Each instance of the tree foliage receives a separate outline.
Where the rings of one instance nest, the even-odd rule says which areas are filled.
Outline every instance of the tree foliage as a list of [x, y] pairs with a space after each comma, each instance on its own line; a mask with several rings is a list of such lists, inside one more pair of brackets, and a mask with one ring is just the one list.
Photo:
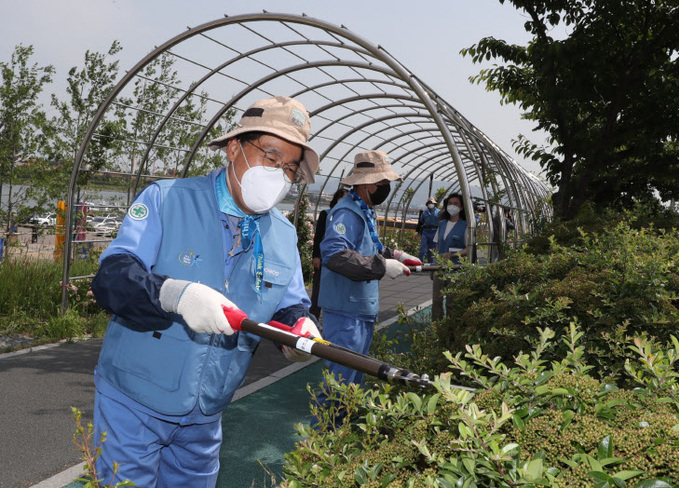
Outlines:
[[[120, 171], [133, 173], [139, 170], [139, 164], [145, 165], [145, 172], [155, 174], [164, 172], [169, 175], [180, 176], [184, 168], [188, 154], [188, 149], [192, 147], [203, 128], [202, 122], [207, 109], [207, 95], [203, 93], [187, 96], [174, 65], [175, 58], [166, 53], [148, 63], [140, 75], [135, 80], [131, 96], [121, 98], [119, 105], [125, 108], [124, 120], [127, 132], [125, 146], [125, 160], [121, 164]], [[220, 154], [208, 154], [203, 151], [194, 155], [189, 175], [202, 174], [224, 164]], [[211, 136], [216, 137], [224, 132], [219, 124], [208, 131]], [[233, 115], [232, 111], [225, 115], [228, 124]]]
[[[679, 7], [678, 1], [618, 0], [508, 0], [512, 5], [526, 13], [525, 30], [533, 36], [525, 47], [489, 37], [462, 51], [476, 62], [499, 60], [505, 63], [483, 70], [471, 80], [501, 93], [502, 103], [515, 103], [524, 111], [523, 117], [536, 123], [535, 129], [546, 131], [549, 137], [548, 146], [537, 145], [522, 136], [514, 143], [518, 152], [539, 162], [551, 184], [558, 187], [553, 201], [557, 217], [572, 218], [585, 201], [619, 205], [631, 199], [651, 199], [657, 194], [667, 200], [679, 197], [679, 166], [677, 140], [679, 129]], [[556, 39], [552, 33], [568, 31], [565, 39]]]
[[[38, 183], [52, 201], [56, 199], [66, 199], [70, 177], [77, 154], [89, 126], [101, 104], [113, 88], [118, 77], [119, 61], [113, 58], [123, 49], [118, 41], [114, 41], [106, 53], [85, 51], [83, 67], [74, 66], [70, 69], [67, 80], [66, 97], [62, 100], [55, 94], [51, 94], [51, 104], [56, 110], [57, 115], [50, 120], [50, 158], [57, 163], [53, 170], [44, 174]], [[121, 134], [122, 126], [120, 117], [105, 117], [90, 141], [89, 151], [85, 154], [82, 167], [86, 170], [81, 172], [79, 184], [86, 185], [93, 172], [102, 168], [112, 152], [120, 152], [121, 146], [118, 140]]]
[[[190, 150], [204, 131], [209, 98], [206, 93], [191, 89], [187, 90], [174, 67], [175, 58], [166, 53], [149, 62], [135, 78], [127, 94], [123, 93], [105, 107], [102, 105], [115, 88], [119, 77], [119, 54], [123, 47], [115, 40], [106, 52], [85, 51], [83, 65], [71, 67], [67, 75], [65, 93], [51, 93], [52, 116], [49, 120], [40, 102], [40, 97], [46, 86], [52, 82], [54, 71], [53, 66], [30, 65], [34, 47], [17, 46], [10, 62], [0, 62], [0, 199], [4, 203], [0, 210], [0, 224], [9, 231], [12, 224], [27, 220], [29, 214], [53, 210], [57, 200], [65, 200], [73, 168], [84, 140], [89, 135], [87, 147], [80, 161], [77, 190], [87, 190], [94, 175], [100, 173], [100, 181], [123, 185], [127, 182], [128, 204], [133, 196], [133, 177], [121, 179], [119, 173], [137, 173], [143, 164], [142, 173], [163, 176], [182, 176], [189, 156], [193, 157], [186, 176], [202, 174], [223, 165], [222, 156], [201, 145], [195, 155]], [[222, 117], [221, 121], [209, 129], [203, 139], [210, 140], [225, 132], [224, 126], [230, 126], [234, 113], [232, 109]], [[92, 133], [87, 133], [96, 117], [98, 122]]]
[[36, 157], [45, 142], [46, 115], [39, 101], [39, 97], [45, 85], [51, 82], [54, 69], [51, 65], [43, 66], [32, 64], [30, 59], [33, 54], [33, 47], [20, 45], [16, 46], [9, 62], [0, 62], [0, 74], [1, 78], [0, 93], [0, 201], [6, 202], [6, 206], [0, 209], [0, 224], [4, 224], [8, 233], [18, 214], [25, 213], [21, 203], [31, 197], [32, 187], [15, 187], [21, 177], [25, 178], [42, 170], [45, 163]]

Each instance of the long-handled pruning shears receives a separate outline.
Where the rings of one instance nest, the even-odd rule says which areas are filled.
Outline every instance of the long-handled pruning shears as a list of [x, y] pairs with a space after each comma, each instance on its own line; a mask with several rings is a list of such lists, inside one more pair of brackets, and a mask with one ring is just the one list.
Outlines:
[[411, 266], [407, 266], [410, 272], [434, 272], [439, 270], [441, 266], [437, 265], [413, 265]]
[[[415, 266], [407, 266], [410, 272], [435, 272], [441, 269], [443, 267], [439, 265], [417, 265]], [[460, 269], [461, 265], [458, 264], [447, 267], [450, 269]]]
[[242, 330], [296, 349], [387, 381], [423, 387], [432, 387], [433, 383], [426, 374], [419, 375], [406, 369], [395, 367], [371, 357], [337, 345], [323, 339], [309, 335], [301, 336], [292, 332], [292, 327], [278, 322], [260, 323], [247, 318], [246, 314], [240, 310], [227, 307], [223, 307], [226, 316], [232, 328], [237, 331]]

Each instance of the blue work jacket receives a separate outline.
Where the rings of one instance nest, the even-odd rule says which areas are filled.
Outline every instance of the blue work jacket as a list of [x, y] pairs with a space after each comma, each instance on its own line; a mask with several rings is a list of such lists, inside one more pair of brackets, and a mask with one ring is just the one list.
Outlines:
[[[367, 218], [357, 203], [348, 194], [334, 207], [329, 211], [326, 226], [326, 232], [321, 245], [321, 254], [324, 265], [334, 253], [341, 249], [351, 249], [364, 256], [379, 254], [378, 248], [370, 235]], [[379, 310], [379, 280], [355, 281], [337, 272], [331, 270], [326, 266], [322, 266], [321, 283], [318, 302], [321, 308], [348, 314], [364, 316], [376, 316]], [[357, 215], [363, 223], [362, 228], [346, 226], [342, 220], [341, 216], [343, 212], [351, 212]]]
[[[117, 389], [139, 403], [164, 415], [186, 415], [198, 404], [205, 416], [218, 413], [228, 405], [235, 391], [242, 383], [254, 350], [260, 338], [241, 331], [232, 335], [197, 333], [189, 328], [177, 314], [170, 328], [158, 331], [140, 331], [115, 314], [109, 323], [96, 372]], [[223, 293], [252, 319], [259, 322], [268, 322], [272, 318], [295, 274], [297, 263], [296, 235], [294, 227], [276, 208], [261, 216], [259, 224], [265, 258], [262, 292], [261, 297], [255, 290], [255, 260], [252, 246], [234, 258], [234, 267], [227, 284], [224, 271], [225, 256], [219, 209], [211, 177], [203, 177], [156, 182], [160, 190], [159, 214], [162, 234], [153, 272], [178, 279], [200, 282]]]

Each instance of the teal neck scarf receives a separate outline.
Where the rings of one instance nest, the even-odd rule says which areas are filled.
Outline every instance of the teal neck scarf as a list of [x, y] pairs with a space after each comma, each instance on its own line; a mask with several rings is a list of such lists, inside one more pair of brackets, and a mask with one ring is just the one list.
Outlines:
[[382, 252], [384, 247], [380, 240], [376, 230], [376, 215], [374, 209], [369, 207], [352, 188], [350, 192], [353, 201], [357, 203], [360, 207], [366, 217], [368, 223], [368, 227], [371, 237], [373, 241], [376, 245], [379, 251]]
[[254, 247], [253, 251], [256, 261], [255, 290], [261, 298], [262, 293], [264, 258], [264, 252], [259, 230], [259, 225], [258, 221], [261, 215], [249, 215], [244, 213], [235, 203], [226, 185], [226, 171], [217, 176], [216, 181], [216, 189], [218, 202], [220, 210], [229, 215], [235, 216], [240, 218], [238, 225], [241, 231], [241, 246], [243, 251], [247, 251], [254, 242]]

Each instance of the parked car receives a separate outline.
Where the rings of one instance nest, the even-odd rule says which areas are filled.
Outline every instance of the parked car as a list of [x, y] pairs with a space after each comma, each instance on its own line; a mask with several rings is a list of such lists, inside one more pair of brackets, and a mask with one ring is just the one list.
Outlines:
[[95, 231], [98, 226], [105, 222], [110, 222], [115, 218], [115, 214], [108, 214], [106, 215], [100, 215], [88, 217], [86, 225], [87, 230]]
[[[112, 236], [116, 233], [122, 222], [124, 218], [124, 215], [117, 215], [119, 216], [112, 217], [108, 216], [104, 217], [95, 217], [91, 220], [93, 220], [92, 227], [98, 236]], [[102, 219], [95, 222], [93, 221], [96, 219]]]
[[51, 226], [56, 226], [56, 213], [51, 213], [41, 216], [33, 216], [29, 221], [31, 224], [44, 227]]

